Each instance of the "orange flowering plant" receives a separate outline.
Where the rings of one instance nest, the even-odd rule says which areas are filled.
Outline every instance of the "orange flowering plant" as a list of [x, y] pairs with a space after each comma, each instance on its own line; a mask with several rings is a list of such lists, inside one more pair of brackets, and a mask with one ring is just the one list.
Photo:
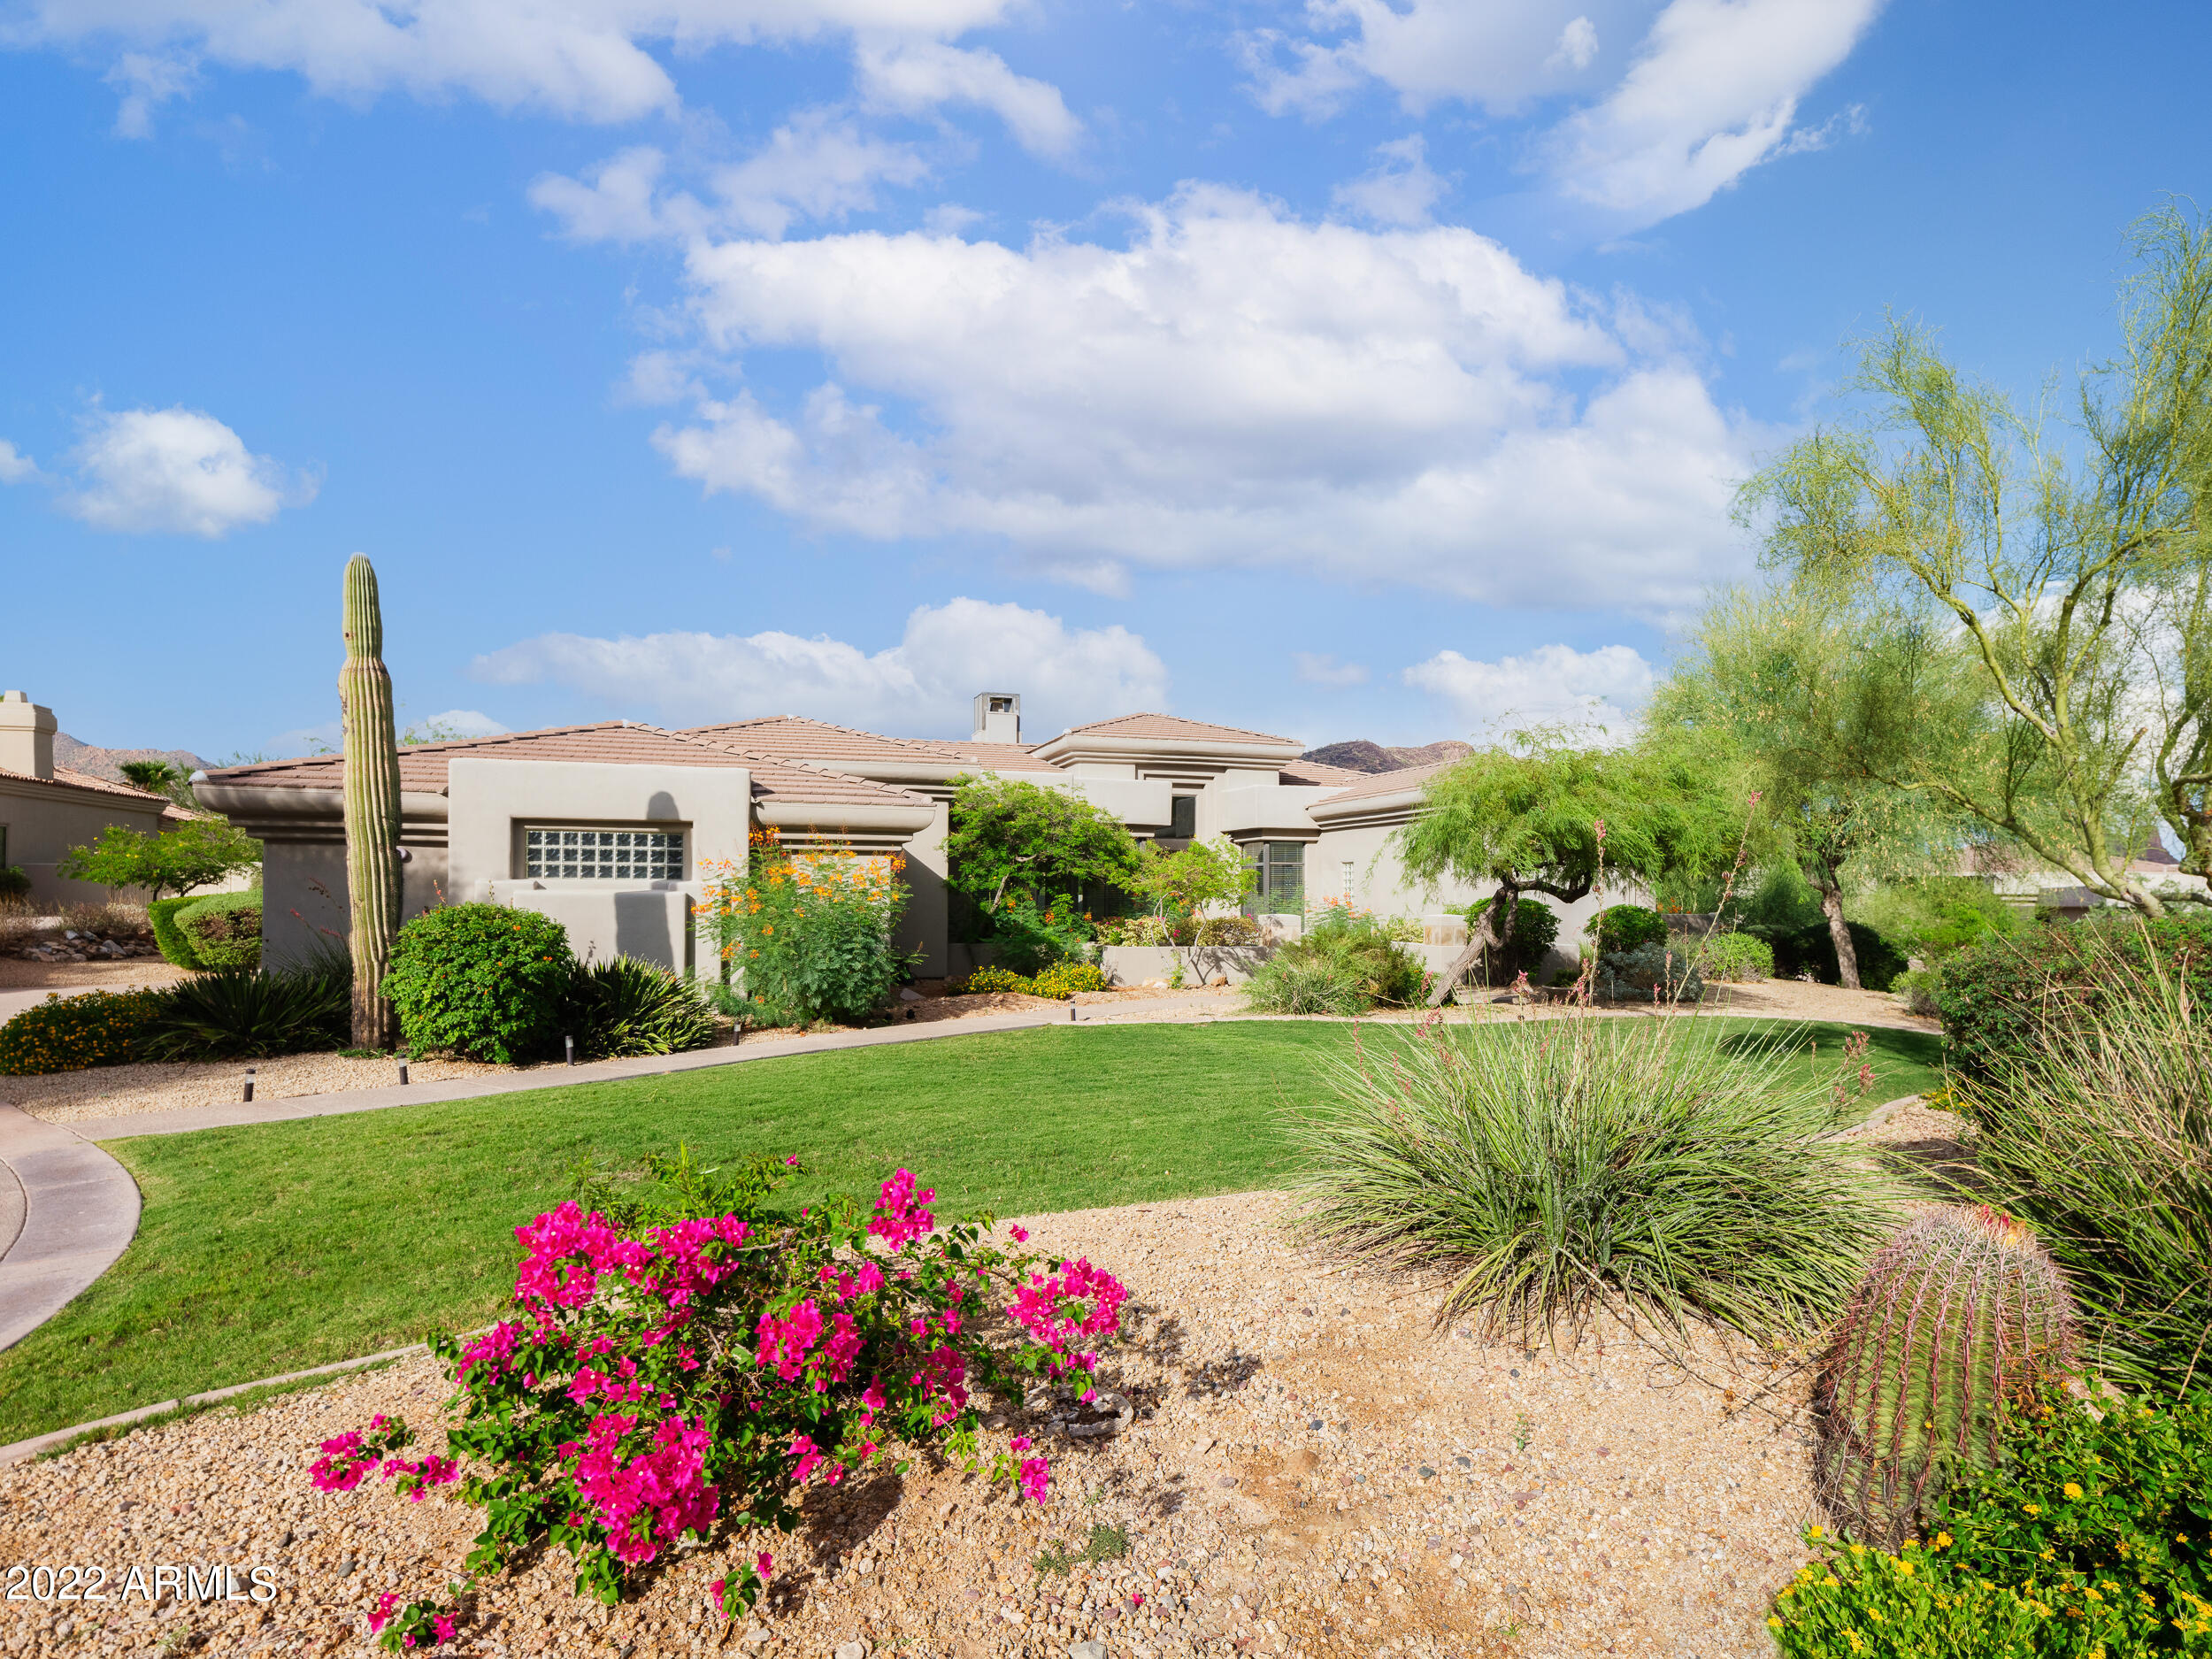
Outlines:
[[902, 856], [860, 855], [841, 848], [792, 853], [782, 847], [774, 829], [755, 832], [748, 865], [709, 863], [700, 922], [735, 974], [741, 976], [748, 1000], [771, 1022], [810, 1024], [821, 1019], [855, 1020], [867, 1017], [886, 1000], [910, 964], [892, 942], [907, 900]]

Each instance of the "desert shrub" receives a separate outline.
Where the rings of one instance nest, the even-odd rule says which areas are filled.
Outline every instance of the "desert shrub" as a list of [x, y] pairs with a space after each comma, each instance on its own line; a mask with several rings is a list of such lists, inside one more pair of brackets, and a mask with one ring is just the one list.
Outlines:
[[1264, 1012], [1357, 1014], [1377, 1005], [1405, 1006], [1420, 999], [1425, 970], [1391, 939], [1385, 926], [1371, 915], [1336, 909], [1326, 912], [1301, 938], [1283, 943], [1244, 985], [1248, 1006]]
[[588, 1059], [672, 1054], [705, 1047], [714, 1041], [719, 1031], [708, 1004], [693, 984], [664, 968], [624, 956], [608, 962], [577, 964], [564, 994], [559, 1022], [563, 1034], [574, 1036], [579, 1057]]
[[[995, 1455], [978, 1447], [987, 1403], [1025, 1398], [1037, 1385], [1086, 1375], [1118, 1330], [1125, 1290], [1108, 1272], [993, 1244], [988, 1217], [938, 1224], [905, 1170], [887, 1179], [872, 1210], [848, 1198], [772, 1214], [762, 1188], [784, 1170], [757, 1159], [729, 1180], [680, 1157], [657, 1169], [670, 1202], [625, 1198], [636, 1220], [624, 1226], [572, 1200], [516, 1230], [524, 1248], [510, 1316], [476, 1339], [434, 1341], [457, 1387], [444, 1455], [393, 1456], [411, 1437], [405, 1424], [380, 1418], [324, 1441], [309, 1475], [319, 1488], [347, 1491], [378, 1471], [407, 1493], [453, 1484], [461, 1501], [484, 1512], [470, 1573], [488, 1578], [557, 1545], [575, 1566], [577, 1589], [611, 1604], [660, 1576], [687, 1542], [749, 1529], [795, 1530], [807, 1488], [829, 1488], [846, 1477], [905, 1467], [901, 1452], [935, 1455], [1044, 1502], [1052, 1470], [1021, 1435]], [[468, 1586], [447, 1585], [442, 1573], [415, 1581], [431, 1594], [408, 1603], [388, 1592], [369, 1615], [387, 1649], [434, 1644], [470, 1615]], [[726, 1617], [752, 1606], [776, 1569], [766, 1550], [709, 1587]]]
[[1252, 916], [1239, 913], [1225, 916], [1207, 916], [1195, 918], [1192, 927], [1192, 942], [1202, 946], [1226, 947], [1248, 947], [1259, 945], [1263, 940], [1257, 919]]
[[997, 944], [998, 962], [1018, 973], [1033, 974], [1054, 963], [1079, 959], [1096, 931], [1076, 899], [1064, 896], [1038, 903], [1025, 895], [1002, 902], [997, 910], [988, 913], [989, 938]]
[[174, 912], [174, 927], [188, 941], [198, 965], [210, 970], [255, 969], [260, 964], [263, 894], [257, 887], [249, 891], [202, 896]]
[[1965, 947], [2020, 932], [2028, 923], [1984, 881], [1967, 877], [1945, 877], [1883, 887], [1847, 902], [1847, 915], [1874, 928], [1907, 956], [1933, 963]]
[[1170, 926], [1165, 918], [1150, 912], [1109, 920], [1098, 925], [1097, 933], [1100, 942], [1109, 946], [1164, 946], [1171, 942]]
[[[1560, 925], [1556, 911], [1539, 899], [1522, 897], [1516, 906], [1513, 933], [1507, 949], [1494, 962], [1486, 964], [1489, 984], [1508, 984], [1521, 973], [1538, 971], [1556, 939]], [[1479, 928], [1493, 901], [1487, 898], [1468, 905], [1462, 912], [1467, 918], [1471, 933]]]
[[432, 909], [399, 929], [384, 984], [411, 1051], [448, 1053], [507, 1064], [541, 1056], [558, 1042], [561, 1005], [575, 966], [564, 927], [539, 912], [478, 903]]
[[0, 865], [0, 900], [27, 899], [30, 893], [31, 884], [27, 872], [18, 865]]
[[2200, 1021], [2212, 1007], [2212, 915], [2192, 914], [2142, 922], [2128, 918], [2032, 928], [1960, 950], [1943, 963], [1935, 992], [1950, 1064], [1965, 1075], [1986, 1078], [2038, 1052], [2055, 1028], [2096, 1025], [2154, 967], [2185, 989]]
[[1934, 1017], [1939, 1012], [1937, 992], [1940, 978], [1940, 969], [1933, 967], [1901, 973], [1892, 983], [1891, 990], [1904, 1004], [1908, 1011], [1924, 1017]]
[[[1770, 934], [1777, 978], [1797, 979], [1809, 975], [1818, 983], [1835, 985], [1841, 979], [1832, 934], [1825, 918], [1794, 930]], [[1862, 987], [1870, 990], [1891, 990], [1897, 976], [1907, 970], [1907, 959], [1893, 941], [1863, 922], [1847, 920], [1846, 926], [1856, 956]]]
[[1808, 1536], [1816, 1555], [1778, 1595], [1769, 1623], [1786, 1659], [2146, 1659], [2152, 1654], [2212, 1654], [2212, 1394], [2201, 1389], [2175, 1402], [2109, 1401], [2093, 1408], [2054, 1387], [2012, 1417], [2001, 1465], [1955, 1485], [1934, 1503], [1925, 1538], [1892, 1554], [1828, 1538], [1816, 1527]]
[[168, 1060], [245, 1058], [338, 1049], [350, 1041], [350, 972], [321, 971], [263, 972], [250, 968], [212, 969], [160, 994], [160, 1002], [144, 1031], [142, 1046], [147, 1057]]
[[1871, 1252], [1893, 1229], [1901, 1195], [1849, 1143], [1828, 1138], [1854, 1098], [1798, 1070], [1781, 1045], [1728, 1048], [1688, 1021], [1625, 1020], [1587, 1013], [1556, 1021], [1411, 1034], [1326, 1064], [1322, 1100], [1290, 1124], [1309, 1171], [1299, 1184], [1297, 1214], [1309, 1233], [1366, 1261], [1455, 1271], [1443, 1317], [1479, 1316], [1486, 1331], [1532, 1341], [1563, 1324], [1575, 1328], [1603, 1305], [1678, 1323], [1698, 1316], [1770, 1340], [1796, 1339], [1824, 1325], [1860, 1279]]
[[1608, 907], [1594, 918], [1589, 933], [1599, 955], [1632, 950], [1647, 944], [1665, 945], [1669, 937], [1665, 917], [1649, 907], [1624, 903]]
[[0, 1075], [33, 1075], [125, 1064], [138, 1058], [141, 1043], [164, 994], [154, 989], [116, 993], [95, 991], [64, 996], [55, 993], [0, 1025]]
[[1032, 977], [996, 965], [979, 968], [947, 987], [952, 995], [966, 995], [1002, 992], [1065, 1000], [1080, 992], [1102, 991], [1109, 987], [1103, 971], [1094, 964], [1073, 962], [1055, 963]]
[[200, 902], [198, 896], [188, 895], [154, 899], [147, 907], [149, 926], [162, 957], [175, 966], [196, 970], [203, 967], [191, 941], [176, 925], [178, 912]]
[[1632, 949], [1609, 952], [1600, 956], [1594, 980], [1595, 995], [1601, 999], [1696, 1002], [1703, 996], [1703, 978], [1697, 956], [1686, 946], [1647, 942]]
[[874, 1013], [897, 985], [910, 961], [896, 952], [893, 937], [906, 902], [902, 858], [826, 852], [787, 855], [772, 830], [755, 833], [748, 866], [710, 872], [702, 914], [726, 961], [743, 975], [746, 995], [804, 1025], [824, 1019], [856, 1022]]
[[1712, 933], [1691, 947], [1691, 953], [1702, 976], [1710, 980], [1742, 983], [1761, 981], [1774, 977], [1775, 959], [1771, 945], [1757, 936], [1739, 932]]
[[1993, 1077], [1962, 1078], [1953, 1090], [1953, 1104], [1977, 1125], [1976, 1162], [1993, 1200], [2032, 1224], [2069, 1274], [2087, 1321], [2093, 1355], [2101, 1368], [2133, 1380], [2212, 1377], [2212, 1028], [2187, 984], [2154, 966], [2109, 983], [2113, 994], [2093, 1024], [2072, 1019], [2050, 1022], [2033, 1052], [2009, 1057]]

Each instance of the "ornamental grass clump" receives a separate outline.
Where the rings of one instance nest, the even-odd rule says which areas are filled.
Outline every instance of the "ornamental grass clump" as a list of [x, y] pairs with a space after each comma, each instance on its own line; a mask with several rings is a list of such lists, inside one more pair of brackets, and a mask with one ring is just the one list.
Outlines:
[[1976, 1125], [1975, 1161], [1993, 1200], [2032, 1223], [2068, 1275], [2085, 1322], [2085, 1363], [2131, 1387], [2160, 1382], [2178, 1387], [2212, 1376], [2212, 1030], [2199, 987], [2183, 972], [2168, 972], [2146, 948], [2147, 962], [2108, 980], [2094, 1018], [2049, 1021], [2033, 1046], [1998, 1064], [1992, 1077], [1959, 1079], [1953, 1103]]
[[1477, 1316], [1486, 1333], [1530, 1341], [1565, 1325], [1572, 1335], [1600, 1309], [1679, 1326], [1703, 1318], [1776, 1343], [1802, 1339], [1831, 1320], [1895, 1223], [1902, 1194], [1856, 1149], [1831, 1137], [1868, 1085], [1864, 1073], [1828, 1082], [1794, 1071], [1779, 1043], [1747, 1050], [1717, 1043], [1690, 1021], [1627, 1020], [1583, 1014], [1561, 1020], [1475, 1029], [1430, 1025], [1397, 1041], [1361, 1040], [1353, 1059], [1327, 1063], [1323, 1102], [1293, 1119], [1288, 1131], [1307, 1157], [1296, 1214], [1310, 1234], [1366, 1260], [1455, 1274], [1439, 1319]]
[[[444, 1488], [485, 1514], [467, 1568], [479, 1578], [557, 1545], [575, 1566], [577, 1591], [611, 1605], [639, 1586], [657, 1560], [733, 1532], [796, 1528], [801, 1494], [874, 1469], [903, 1471], [901, 1452], [928, 1451], [1045, 1502], [1050, 1466], [1021, 1435], [987, 1453], [978, 1396], [1022, 1401], [1033, 1381], [1087, 1377], [1119, 1327], [1125, 1289], [1103, 1270], [994, 1246], [988, 1217], [941, 1225], [907, 1171], [885, 1180], [872, 1210], [845, 1198], [781, 1214], [767, 1202], [787, 1164], [756, 1158], [733, 1171], [703, 1171], [682, 1154], [654, 1164], [666, 1202], [635, 1195], [609, 1212], [572, 1201], [515, 1230], [523, 1248], [512, 1315], [472, 1341], [442, 1337], [434, 1345], [457, 1384], [444, 1457], [396, 1458], [411, 1433], [397, 1421], [325, 1440], [314, 1484], [343, 1491], [377, 1467], [415, 1495]], [[468, 1604], [465, 1583], [404, 1605], [388, 1594], [370, 1620], [388, 1649], [432, 1646], [456, 1634]], [[733, 1617], [758, 1600], [775, 1569], [772, 1551], [757, 1550], [711, 1586], [724, 1616]]]

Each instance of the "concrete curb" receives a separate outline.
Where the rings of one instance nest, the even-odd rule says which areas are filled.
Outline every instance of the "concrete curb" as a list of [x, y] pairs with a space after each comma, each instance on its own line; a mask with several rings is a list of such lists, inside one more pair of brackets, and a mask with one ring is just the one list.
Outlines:
[[830, 1033], [773, 1042], [595, 1063], [437, 1083], [350, 1090], [336, 1093], [75, 1120], [65, 1127], [88, 1142], [162, 1135], [551, 1089], [581, 1084], [668, 1074], [795, 1056], [1070, 1024], [1067, 1012], [1019, 1011], [870, 1031]]
[[47, 1124], [12, 1106], [0, 1106], [0, 1158], [16, 1197], [0, 1196], [0, 1238], [9, 1234], [8, 1212], [13, 1211], [17, 1222], [0, 1257], [0, 1350], [14, 1345], [92, 1284], [119, 1257], [134, 1235], [142, 1205], [134, 1181], [116, 1160], [67, 1127]]
[[163, 1402], [0, 1446], [0, 1468], [59, 1448], [76, 1437], [98, 1429], [127, 1425], [182, 1407], [216, 1404], [257, 1389], [342, 1373], [428, 1351], [426, 1344], [419, 1343], [398, 1348]]

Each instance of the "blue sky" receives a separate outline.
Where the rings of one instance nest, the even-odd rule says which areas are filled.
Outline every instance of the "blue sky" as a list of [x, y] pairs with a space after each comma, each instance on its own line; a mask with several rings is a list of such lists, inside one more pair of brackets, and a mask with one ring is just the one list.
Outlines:
[[1701, 594], [1751, 569], [1726, 510], [1731, 483], [1825, 408], [1849, 339], [1898, 306], [1938, 322], [1962, 362], [2024, 395], [2109, 348], [2125, 225], [2171, 191], [2207, 197], [2212, 109], [2197, 81], [2212, 35], [2201, 4], [2092, 8], [1900, 0], [1344, 0], [1212, 6], [1003, 0], [422, 0], [376, 8], [341, 0], [0, 0], [0, 682], [28, 689], [82, 740], [228, 753], [293, 750], [334, 718], [339, 572], [355, 549], [377, 561], [403, 718], [470, 716], [508, 729], [618, 715], [673, 723], [789, 710], [901, 733], [960, 732], [973, 690], [1023, 691], [1030, 734], [1143, 706], [1326, 740], [1471, 735], [1502, 716], [1632, 708]]

